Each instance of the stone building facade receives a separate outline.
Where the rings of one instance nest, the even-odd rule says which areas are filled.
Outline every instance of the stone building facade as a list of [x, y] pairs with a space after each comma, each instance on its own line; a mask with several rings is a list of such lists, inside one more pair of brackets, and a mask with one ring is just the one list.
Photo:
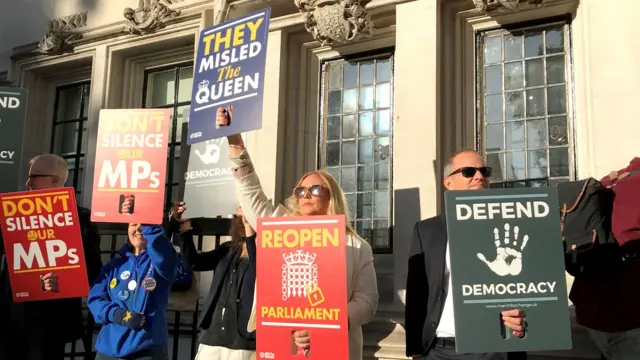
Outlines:
[[[495, 170], [494, 186], [544, 186], [568, 179], [603, 175], [626, 164], [639, 150], [640, 121], [635, 118], [635, 103], [640, 95], [640, 52], [634, 46], [640, 24], [635, 18], [640, 5], [636, 0], [219, 0], [76, 0], [40, 1], [17, 0], [0, 13], [0, 82], [29, 89], [28, 129], [24, 139], [24, 158], [51, 151], [65, 156], [72, 170], [69, 184], [76, 187], [81, 204], [90, 206], [98, 116], [101, 108], [165, 107], [173, 110], [172, 140], [168, 156], [167, 201], [178, 195], [182, 111], [190, 106], [194, 56], [200, 30], [216, 23], [268, 6], [273, 10], [268, 43], [262, 130], [247, 134], [247, 140], [268, 197], [282, 201], [302, 172], [325, 167], [341, 181], [351, 206], [357, 229], [373, 245], [381, 295], [380, 316], [367, 330], [370, 335], [368, 356], [402, 358], [403, 335], [401, 323], [408, 250], [414, 222], [437, 214], [442, 208], [442, 163], [455, 149], [473, 147], [483, 153]], [[540, 354], [540, 358], [585, 358], [598, 357], [582, 328], [574, 326], [574, 350], [560, 353]]]

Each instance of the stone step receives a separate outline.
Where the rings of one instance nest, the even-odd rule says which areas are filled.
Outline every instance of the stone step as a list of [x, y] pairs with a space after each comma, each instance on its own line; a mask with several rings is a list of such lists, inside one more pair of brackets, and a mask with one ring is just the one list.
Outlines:
[[363, 328], [364, 346], [377, 346], [384, 347], [388, 346], [393, 347], [405, 347], [405, 330], [400, 324], [392, 324], [393, 327], [377, 328]]
[[[368, 324], [363, 325], [364, 347], [363, 356], [363, 360], [387, 360], [408, 359], [405, 355], [405, 340], [404, 319], [404, 313], [395, 309], [383, 308], [376, 313], [376, 317]], [[592, 343], [586, 330], [574, 322], [572, 325], [573, 349], [562, 351], [529, 352], [528, 360], [599, 360], [599, 352]]]
[[404, 360], [408, 359], [405, 355], [405, 350], [404, 346], [400, 347], [386, 347], [380, 348], [376, 347], [372, 348], [367, 346], [365, 346], [363, 350], [363, 359], [381, 359], [396, 360], [400, 359]]
[[404, 325], [404, 309], [397, 309], [392, 305], [384, 304], [380, 304], [377, 311], [375, 316], [372, 322], [391, 322]]
[[[363, 352], [363, 359], [371, 360], [375, 359], [386, 360], [397, 360], [401, 359], [404, 360], [408, 359], [405, 355], [405, 350], [404, 346], [399, 347], [389, 346], [376, 347], [365, 344]], [[559, 351], [555, 352], [548, 352], [544, 353], [528, 352], [528, 360], [598, 360], [600, 357], [593, 354], [578, 354], [572, 355], [565, 351]]]
[[365, 347], [380, 348], [384, 348], [388, 347], [395, 348], [402, 348], [402, 353], [404, 353], [405, 340], [404, 319], [404, 314], [397, 311], [383, 311], [378, 311], [375, 317], [370, 323], [363, 325], [363, 334]]
[[542, 355], [535, 355], [532, 353], [528, 353], [527, 360], [582, 360], [599, 359], [599, 357], [595, 358], [591, 357], [587, 358], [583, 357], [568, 357], [564, 356]]
[[382, 360], [389, 360], [408, 359], [405, 355], [405, 343], [404, 314], [397, 311], [386, 311], [382, 310], [377, 312], [376, 316], [370, 323], [363, 326], [364, 347], [363, 352], [363, 360], [371, 360], [375, 359]]

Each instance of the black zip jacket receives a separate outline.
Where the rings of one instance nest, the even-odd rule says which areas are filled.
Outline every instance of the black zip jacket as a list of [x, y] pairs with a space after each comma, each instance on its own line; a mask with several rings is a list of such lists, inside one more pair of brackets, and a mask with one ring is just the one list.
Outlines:
[[[198, 253], [193, 240], [193, 235], [191, 231], [180, 234], [181, 253], [184, 264], [195, 272], [214, 271], [210, 290], [204, 302], [198, 325], [201, 329], [207, 329], [211, 326], [212, 316], [221, 294], [223, 281], [231, 267], [239, 249], [230, 246], [230, 242], [223, 243], [211, 251]], [[250, 317], [253, 304], [256, 275], [256, 235], [245, 238], [249, 260], [248, 266], [242, 269], [238, 275], [239, 282], [236, 296], [238, 323], [238, 330], [243, 339], [255, 339], [255, 332], [247, 333], [247, 325]]]

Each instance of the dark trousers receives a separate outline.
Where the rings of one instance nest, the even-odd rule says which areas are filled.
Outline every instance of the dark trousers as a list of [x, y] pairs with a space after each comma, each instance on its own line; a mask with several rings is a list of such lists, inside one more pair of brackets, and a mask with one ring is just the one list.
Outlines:
[[422, 358], [425, 360], [526, 360], [527, 358], [526, 353], [484, 353], [462, 354], [456, 352], [455, 347], [455, 341], [452, 339], [443, 339], [437, 338], [425, 357]]
[[110, 356], [98, 353], [95, 360], [168, 360], [168, 351], [166, 347], [157, 347], [159, 348], [154, 348], [137, 352], [121, 358], [112, 357]]
[[603, 332], [591, 329], [588, 329], [590, 337], [602, 353], [602, 359], [613, 360], [640, 359], [640, 328], [621, 332], [615, 332], [611, 333]]
[[467, 354], [460, 354], [456, 352], [455, 348], [435, 347], [431, 349], [426, 357], [423, 358], [426, 360], [507, 360], [507, 354], [503, 353], [489, 353]]
[[64, 360], [65, 348], [66, 344], [56, 339], [48, 338], [33, 338], [25, 333], [23, 337], [10, 335], [0, 339], [0, 359], [5, 360], [13, 359], [18, 360]]

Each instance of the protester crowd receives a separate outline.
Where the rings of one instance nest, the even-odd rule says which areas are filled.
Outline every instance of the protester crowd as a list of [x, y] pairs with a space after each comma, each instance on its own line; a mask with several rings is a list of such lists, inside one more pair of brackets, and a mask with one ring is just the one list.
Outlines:
[[[240, 135], [228, 136], [230, 160], [239, 202], [231, 232], [232, 239], [207, 252], [197, 252], [194, 242], [191, 221], [183, 216], [187, 203], [177, 202], [163, 225], [128, 224], [128, 240], [116, 257], [103, 266], [100, 257], [100, 238], [86, 208], [78, 207], [87, 272], [91, 287], [88, 299], [89, 312], [101, 327], [95, 346], [98, 359], [167, 360], [168, 329], [165, 315], [171, 289], [177, 278], [180, 263], [194, 272], [214, 271], [209, 292], [204, 301], [198, 324], [201, 330], [197, 360], [246, 360], [255, 358], [256, 340], [256, 225], [259, 217], [344, 215], [346, 219], [346, 262], [349, 360], [363, 360], [363, 326], [374, 318], [378, 303], [378, 290], [371, 246], [352, 229], [346, 200], [339, 183], [327, 172], [320, 170], [304, 174], [298, 181], [286, 203], [274, 207], [263, 191], [258, 176]], [[597, 230], [612, 234], [607, 241], [589, 233], [591, 243], [604, 243], [579, 253], [570, 247], [566, 249], [566, 270], [576, 277], [570, 297], [574, 304], [578, 322], [587, 327], [594, 342], [607, 360], [640, 359], [640, 311], [637, 303], [640, 293], [640, 263], [635, 254], [640, 238], [640, 168], [640, 158], [635, 158], [628, 167], [609, 174], [596, 184], [587, 182], [563, 213], [563, 217], [581, 216], [593, 219], [597, 210], [601, 220]], [[405, 323], [407, 356], [416, 359], [526, 359], [527, 353], [458, 354], [455, 349], [455, 330], [445, 215], [440, 215], [416, 223], [408, 264]], [[3, 247], [0, 274], [0, 360], [63, 360], [65, 345], [83, 336], [82, 298], [16, 303], [13, 299]], [[445, 163], [443, 182], [449, 191], [488, 189], [492, 170], [477, 152], [466, 150], [457, 153]], [[45, 154], [31, 160], [26, 186], [30, 190], [63, 188], [69, 174], [66, 162], [57, 155]], [[526, 313], [519, 308], [502, 311], [502, 320], [515, 337], [527, 337]], [[301, 329], [292, 334], [294, 343], [304, 357], [313, 356], [314, 342], [309, 330]], [[57, 291], [59, 285], [55, 272], [42, 275], [43, 291]], [[128, 197], [121, 205], [124, 214], [134, 205], [134, 198]], [[232, 117], [231, 112], [219, 109], [217, 122]], [[606, 251], [608, 256], [587, 256], [594, 253]], [[173, 244], [180, 248], [180, 259]]]

